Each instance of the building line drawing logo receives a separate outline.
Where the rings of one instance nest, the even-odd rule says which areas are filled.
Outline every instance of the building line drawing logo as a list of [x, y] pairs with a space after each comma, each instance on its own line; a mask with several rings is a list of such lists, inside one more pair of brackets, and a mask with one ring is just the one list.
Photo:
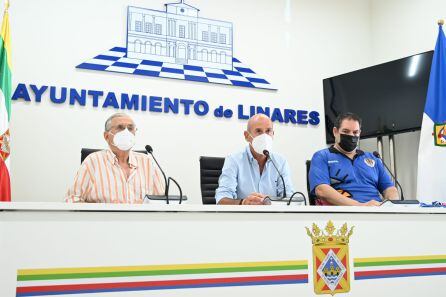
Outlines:
[[79, 69], [125, 73], [129, 74], [176, 79], [254, 88], [276, 90], [268, 81], [260, 76], [233, 56], [233, 24], [226, 21], [210, 19], [201, 17], [199, 9], [186, 3], [182, 0], [179, 2], [167, 3], [164, 10], [158, 10], [128, 6], [127, 11], [127, 23], [126, 46], [122, 47], [116, 46], [75, 67]]

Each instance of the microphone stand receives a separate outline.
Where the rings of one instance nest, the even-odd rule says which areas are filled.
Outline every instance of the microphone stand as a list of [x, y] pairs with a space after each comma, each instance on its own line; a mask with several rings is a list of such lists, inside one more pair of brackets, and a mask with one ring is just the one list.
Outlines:
[[294, 192], [291, 196], [287, 204], [288, 205], [290, 205], [292, 201], [292, 198], [297, 194], [298, 194], [303, 197], [304, 205], [307, 206], [307, 202], [306, 197], [302, 192]]
[[166, 175], [159, 164], [156, 158], [154, 157], [152, 147], [148, 145], [146, 145], [145, 150], [150, 154], [160, 170], [163, 176], [165, 184], [165, 191], [164, 195], [166, 196], [166, 204], [169, 204], [169, 198], [168, 194], [169, 190], [169, 186], [168, 181]]
[[264, 149], [263, 153], [267, 158], [271, 160], [271, 162], [278, 173], [282, 181], [284, 189], [283, 188], [283, 193], [282, 198], [286, 198], [286, 187], [283, 176], [282, 175], [280, 172], [273, 159], [272, 159], [270, 154], [269, 151], [265, 150]]
[[171, 177], [168, 177], [168, 187], [170, 187], [170, 181], [172, 181], [176, 185], [179, 190], [180, 196], [179, 200], [179, 204], [181, 204], [183, 199], [183, 194], [182, 189], [177, 181]]
[[403, 189], [401, 185], [396, 178], [392, 173], [391, 171], [385, 163], [378, 152], [374, 151], [373, 154], [376, 157], [380, 159], [384, 166], [387, 170], [391, 176], [395, 181], [395, 182], [399, 187], [401, 191], [401, 200], [405, 200], [404, 198]]

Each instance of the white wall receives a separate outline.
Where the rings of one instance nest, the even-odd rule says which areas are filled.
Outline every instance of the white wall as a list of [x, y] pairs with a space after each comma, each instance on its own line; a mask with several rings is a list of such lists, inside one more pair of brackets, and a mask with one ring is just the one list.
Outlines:
[[[372, 63], [377, 64], [393, 60], [434, 49], [438, 31], [437, 20], [446, 18], [446, 1], [436, 0], [419, 1], [411, 0], [371, 0], [371, 25]], [[419, 132], [412, 132], [395, 136], [396, 154], [397, 176], [403, 188], [406, 198], [415, 198], [416, 194], [417, 162], [419, 139]], [[376, 139], [363, 141], [362, 146], [369, 150], [376, 150]], [[388, 150], [384, 157], [386, 157], [388, 162]], [[389, 142], [385, 141], [385, 145]]]
[[[238, 104], [314, 110], [323, 114], [322, 79], [331, 76], [367, 66], [372, 62], [370, 17], [370, 1], [347, 0], [243, 1], [236, 0], [212, 1], [189, 0], [189, 4], [199, 7], [201, 16], [230, 21], [234, 23], [234, 55], [277, 86], [279, 91], [268, 91], [165, 79], [81, 70], [76, 70], [75, 66], [114, 46], [125, 46], [126, 20], [126, 5], [132, 5], [161, 10], [165, 1], [120, 0], [72, 1], [40, 0], [36, 1], [15, 0], [11, 3], [10, 12], [13, 53], [13, 86], [20, 82], [101, 90], [183, 98], [204, 99], [212, 106], [225, 105], [235, 108]], [[81, 147], [105, 147], [102, 135], [104, 120], [116, 110], [49, 103], [48, 94], [41, 103], [17, 101], [13, 103], [11, 127], [13, 137], [11, 161], [13, 201], [61, 201], [79, 166]], [[139, 126], [137, 149], [151, 143], [160, 162], [168, 173], [180, 182], [193, 203], [201, 203], [198, 160], [200, 155], [224, 156], [241, 149], [245, 144], [242, 133], [247, 122], [234, 119], [218, 120], [209, 115], [205, 117], [158, 114], [140, 111], [129, 112]], [[305, 160], [311, 158], [314, 151], [324, 147], [324, 121], [317, 127], [276, 124], [275, 148], [289, 159], [296, 189], [306, 191]], [[375, 5], [373, 12], [380, 7]]]

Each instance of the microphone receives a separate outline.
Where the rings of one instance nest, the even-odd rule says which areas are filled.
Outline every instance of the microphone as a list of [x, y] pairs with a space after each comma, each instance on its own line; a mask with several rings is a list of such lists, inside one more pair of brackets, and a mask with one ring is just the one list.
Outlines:
[[372, 154], [376, 157], [380, 159], [387, 170], [392, 177], [395, 181], [395, 183], [399, 186], [401, 193], [401, 200], [405, 200], [404, 199], [403, 189], [401, 185], [396, 178], [392, 173], [391, 170], [390, 170], [382, 159], [380, 155], [377, 151], [374, 151]]
[[282, 198], [286, 198], [286, 186], [284, 180], [284, 179], [278, 168], [273, 159], [272, 159], [268, 150], [263, 150], [263, 154], [268, 158], [266, 159], [270, 159], [274, 167], [278, 173], [282, 181], [284, 189], [283, 193]]
[[169, 197], [168, 195], [169, 187], [166, 175], [156, 159], [153, 154], [153, 150], [151, 146], [150, 145], [146, 145], [145, 147], [146, 151], [150, 154], [160, 170], [163, 176], [165, 184], [165, 191], [164, 195], [166, 196], [166, 203], [169, 204]]

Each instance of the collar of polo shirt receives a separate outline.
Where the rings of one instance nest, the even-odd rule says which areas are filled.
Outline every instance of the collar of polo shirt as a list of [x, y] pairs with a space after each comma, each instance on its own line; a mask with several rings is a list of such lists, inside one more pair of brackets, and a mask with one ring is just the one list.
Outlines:
[[[334, 146], [333, 144], [330, 148], [329, 146], [329, 151], [332, 153], [340, 154], [344, 155], [343, 153], [337, 150]], [[356, 149], [356, 152], [355, 157], [358, 156], [364, 155], [364, 151], [360, 150], [361, 149]]]

